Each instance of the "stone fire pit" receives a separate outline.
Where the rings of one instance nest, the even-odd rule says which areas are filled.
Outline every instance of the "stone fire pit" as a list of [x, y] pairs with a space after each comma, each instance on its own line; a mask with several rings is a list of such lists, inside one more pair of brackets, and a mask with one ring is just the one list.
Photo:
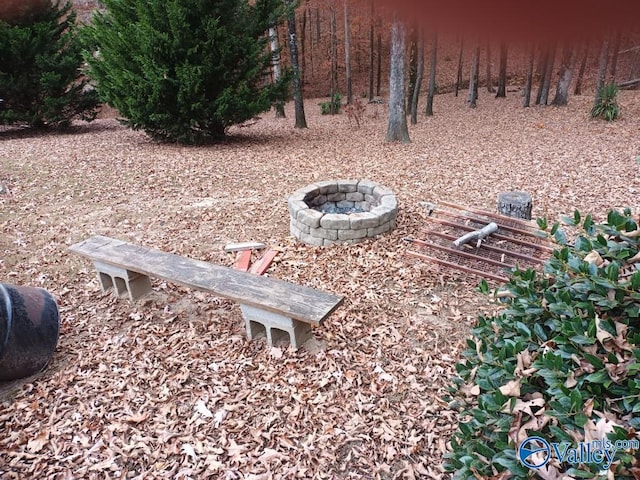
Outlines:
[[290, 229], [293, 236], [310, 245], [325, 246], [335, 243], [356, 243], [396, 228], [397, 202], [394, 192], [381, 185], [369, 180], [336, 180], [316, 182], [298, 190], [288, 198], [288, 208], [291, 216]]

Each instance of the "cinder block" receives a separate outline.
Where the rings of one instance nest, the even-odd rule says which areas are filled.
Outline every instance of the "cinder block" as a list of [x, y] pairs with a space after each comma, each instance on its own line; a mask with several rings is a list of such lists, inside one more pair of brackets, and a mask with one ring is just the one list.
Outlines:
[[151, 282], [148, 276], [99, 261], [94, 261], [94, 265], [98, 274], [98, 278], [104, 292], [112, 288], [116, 296], [121, 297], [128, 297], [133, 301], [143, 296], [151, 291]]
[[266, 336], [267, 344], [272, 346], [281, 339], [288, 337], [289, 343], [296, 350], [307, 340], [312, 337], [312, 332], [311, 327], [308, 323], [297, 320], [252, 306], [241, 304], [240, 306], [245, 322], [247, 337], [250, 340], [260, 337], [263, 332]]

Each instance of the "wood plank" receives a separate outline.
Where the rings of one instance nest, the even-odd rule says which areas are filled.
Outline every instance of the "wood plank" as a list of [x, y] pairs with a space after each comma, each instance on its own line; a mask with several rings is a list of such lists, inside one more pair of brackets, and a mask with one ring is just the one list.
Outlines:
[[189, 287], [211, 292], [229, 299], [306, 322], [318, 325], [343, 302], [343, 297], [273, 278], [259, 276], [206, 262], [156, 250], [103, 236], [95, 236], [71, 246], [70, 250], [74, 253], [146, 275]]
[[251, 254], [252, 256], [251, 250], [241, 250], [243, 251], [238, 251], [234, 268], [237, 270], [246, 272], [248, 271], [251, 259]]
[[250, 273], [259, 275], [263, 275], [269, 267], [275, 257], [279, 252], [273, 249], [269, 249], [259, 260], [252, 265], [250, 269]]
[[257, 250], [265, 248], [265, 244], [258, 242], [241, 242], [237, 243], [232, 243], [228, 244], [224, 247], [224, 251], [227, 252], [241, 251], [248, 250], [252, 250], [256, 249]]

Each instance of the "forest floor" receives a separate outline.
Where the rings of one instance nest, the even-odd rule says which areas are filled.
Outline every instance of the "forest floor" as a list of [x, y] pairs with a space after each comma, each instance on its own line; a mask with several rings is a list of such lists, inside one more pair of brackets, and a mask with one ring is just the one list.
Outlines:
[[[533, 215], [555, 219], [576, 209], [602, 220], [609, 208], [640, 207], [640, 92], [620, 92], [622, 118], [612, 124], [588, 119], [591, 97], [572, 97], [570, 106], [521, 109], [518, 92], [499, 100], [481, 94], [478, 109], [467, 108], [463, 96], [438, 95], [433, 116], [410, 128], [412, 144], [385, 144], [386, 106], [368, 104], [361, 128], [351, 125], [346, 115], [320, 117], [316, 99], [305, 102], [309, 129], [293, 130], [292, 105], [287, 105], [287, 119], [277, 121], [270, 112], [250, 126], [232, 128], [226, 142], [202, 148], [159, 144], [109, 118], [78, 124], [68, 134], [40, 134], [14, 129], [0, 130], [0, 179], [11, 191], [0, 195], [0, 279], [6, 283], [44, 287], [58, 298], [61, 320], [59, 345], [47, 370], [31, 379], [2, 385], [0, 397], [0, 477], [4, 478], [198, 478], [250, 479], [335, 478], [446, 478], [441, 464], [457, 419], [447, 399], [455, 364], [478, 314], [494, 312], [496, 305], [474, 291], [478, 279], [405, 257], [405, 236], [419, 236], [427, 214], [420, 202], [448, 201], [494, 211], [498, 192], [522, 189], [533, 194]], [[101, 292], [91, 263], [68, 252], [68, 246], [97, 233], [220, 264], [232, 266], [235, 257], [222, 251], [227, 242], [258, 240], [281, 249], [267, 275], [345, 296], [345, 303], [315, 331], [315, 343], [297, 351], [246, 339], [239, 306], [214, 296], [154, 280], [154, 293], [132, 304]], [[400, 206], [397, 230], [360, 244], [315, 248], [300, 243], [290, 236], [286, 196], [315, 180], [368, 178], [395, 190]]]

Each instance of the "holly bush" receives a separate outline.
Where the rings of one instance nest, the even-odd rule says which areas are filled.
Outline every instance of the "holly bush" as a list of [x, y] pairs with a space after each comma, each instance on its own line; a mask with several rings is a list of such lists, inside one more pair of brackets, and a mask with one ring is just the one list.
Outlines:
[[[640, 449], [618, 448], [612, 465], [568, 456], [558, 457], [570, 448], [596, 440], [622, 441], [619, 445], [634, 444], [640, 437], [640, 230], [629, 209], [622, 212], [610, 210], [605, 223], [596, 224], [590, 215], [583, 219], [579, 212], [563, 220], [574, 229], [575, 239], [571, 243], [557, 222], [549, 228], [545, 219], [537, 221], [542, 231], [558, 244], [542, 271], [513, 269], [507, 284], [500, 289], [500, 297], [506, 306], [496, 316], [480, 316], [457, 368], [458, 377], [454, 381], [452, 402], [459, 410], [459, 426], [451, 441], [451, 449], [444, 467], [457, 479], [480, 478], [602, 478], [637, 479], [640, 472]], [[539, 437], [548, 443], [561, 445], [558, 451], [551, 450], [547, 463], [539, 469], [528, 469], [520, 459], [517, 449], [531, 436]], [[479, 287], [484, 293], [491, 293], [485, 281]]]

